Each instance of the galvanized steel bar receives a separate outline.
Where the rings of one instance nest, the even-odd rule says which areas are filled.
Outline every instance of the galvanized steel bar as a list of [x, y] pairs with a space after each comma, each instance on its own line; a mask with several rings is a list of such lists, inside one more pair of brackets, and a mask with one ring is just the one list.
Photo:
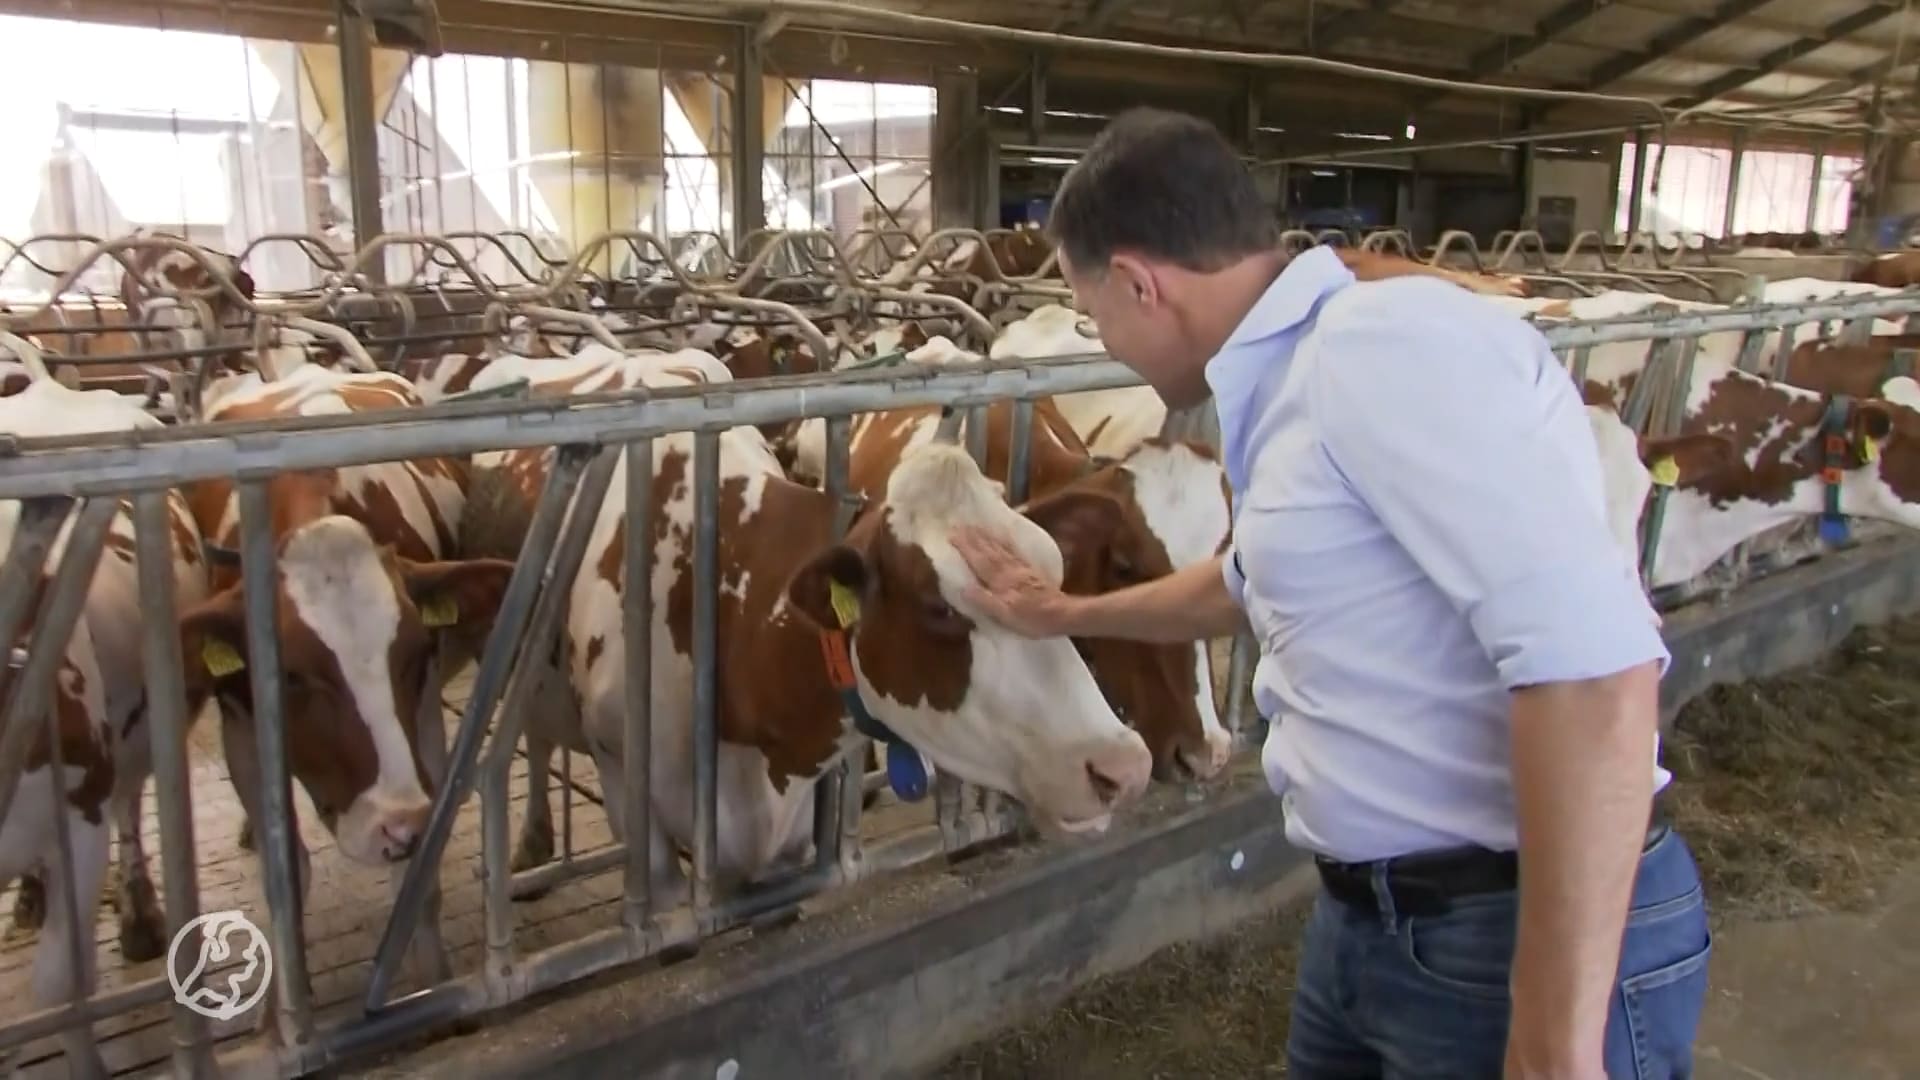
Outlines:
[[1249, 683], [1252, 675], [1254, 642], [1250, 634], [1240, 633], [1233, 638], [1229, 660], [1228, 679], [1227, 728], [1236, 738], [1246, 732], [1246, 711], [1250, 696]]
[[651, 914], [650, 873], [651, 843], [651, 711], [653, 479], [654, 438], [645, 437], [624, 446], [626, 520], [622, 606], [624, 645], [625, 711], [623, 729], [623, 805], [607, 809], [622, 815], [625, 849], [623, 923], [629, 931], [641, 931]]
[[1575, 347], [1572, 352], [1572, 361], [1570, 371], [1571, 376], [1577, 388], [1583, 389], [1586, 382], [1592, 354], [1593, 345]]
[[[47, 877], [47, 897], [57, 892], [69, 932], [65, 942], [73, 981], [69, 999], [75, 1010], [85, 1010], [89, 992], [80, 973], [86, 970], [87, 953], [93, 952], [94, 896], [88, 896], [84, 903], [77, 893], [77, 864], [73, 849], [73, 825], [68, 812], [66, 780], [57, 709], [47, 707], [43, 714], [43, 725], [49, 745], [48, 811], [54, 827], [57, 856], [52, 866], [42, 867]], [[86, 1031], [77, 1026], [62, 1032], [68, 1075], [88, 1079], [106, 1076], [89, 1024]], [[54, 911], [44, 913], [49, 925], [56, 919]], [[43, 936], [39, 947], [53, 947]]]
[[525, 624], [540, 588], [546, 563], [591, 451], [585, 446], [569, 445], [558, 448], [529, 525], [528, 534], [483, 649], [470, 693], [448, 757], [446, 776], [436, 796], [425, 832], [407, 863], [392, 912], [377, 950], [367, 989], [366, 1008], [370, 1011], [384, 1004], [391, 979], [417, 919], [432, 875], [436, 874], [459, 807], [470, 790], [481, 743], [495, 703], [505, 687], [520, 648]]
[[[180, 942], [174, 949], [197, 956], [199, 931], [186, 929], [200, 914], [187, 742], [189, 726], [177, 616], [168, 492], [147, 490], [134, 496], [136, 558], [141, 606], [143, 669], [146, 686], [148, 726], [163, 858], [163, 884], [170, 942]], [[174, 1076], [183, 1077], [211, 1075], [212, 1061], [206, 1017], [176, 1001], [171, 1010]]]
[[[1137, 385], [1140, 380], [1122, 365], [1097, 355], [1002, 362], [927, 370], [885, 369], [770, 379], [748, 383], [589, 395], [557, 400], [480, 401], [387, 413], [225, 424], [35, 440], [0, 438], [0, 498], [129, 490], [240, 472], [283, 471], [586, 441], [623, 441], [640, 436], [924, 405], [1046, 395]], [[1551, 325], [1542, 332], [1553, 347], [1681, 337], [1830, 317], [1905, 316], [1920, 309], [1920, 291], [1896, 296], [1702, 312]]]
[[[816, 810], [816, 837], [817, 865], [826, 865], [829, 845], [843, 873], [856, 873], [866, 853], [860, 837], [866, 790], [865, 764], [872, 743], [858, 732], [848, 717], [845, 723], [844, 760], [837, 768], [841, 773], [838, 807], [832, 809], [837, 837], [828, 845], [820, 845], [823, 809]], [[833, 538], [843, 540], [862, 501], [860, 494], [850, 491], [849, 470], [851, 423], [847, 416], [836, 416], [825, 419], [826, 436], [824, 489], [834, 501]], [[862, 778], [858, 784], [851, 781], [855, 776]]]
[[260, 785], [258, 815], [253, 821], [264, 877], [264, 891], [271, 915], [270, 940], [275, 960], [274, 980], [281, 1021], [290, 1027], [293, 1041], [304, 1041], [311, 1028], [310, 990], [303, 934], [304, 888], [298, 879], [297, 842], [290, 785], [277, 622], [277, 565], [266, 481], [251, 478], [240, 482], [238, 496], [241, 537], [242, 580], [254, 733], [257, 746]]
[[1007, 489], [1008, 502], [1019, 507], [1028, 501], [1030, 489], [1030, 444], [1034, 414], [1034, 402], [1030, 399], [1021, 399], [1011, 403], [1012, 413]]
[[0, 1026], [0, 1051], [58, 1034], [62, 1030], [130, 1012], [169, 1000], [173, 991], [167, 977], [163, 974], [95, 995], [81, 1006], [71, 1002], [34, 1011]]
[[1781, 327], [1780, 337], [1774, 358], [1772, 379], [1784, 382], [1789, 371], [1791, 358], [1797, 346], [1796, 341], [1798, 325], [1791, 324]]
[[1700, 342], [1700, 338], [1686, 338], [1673, 343], [1669, 347], [1679, 352], [1675, 362], [1676, 373], [1667, 385], [1664, 414], [1660, 419], [1659, 435], [1666, 436], [1678, 434], [1684, 423], [1688, 398]]
[[[67, 644], [83, 609], [108, 528], [120, 504], [116, 498], [90, 497], [81, 508], [28, 639], [26, 660], [7, 698], [0, 723], [0, 822], [6, 819], [35, 733], [42, 717], [52, 709], [56, 673], [67, 653]], [[30, 587], [24, 590], [30, 598], [38, 591]]]
[[717, 682], [718, 557], [720, 432], [702, 431], [696, 434], [693, 461], [694, 491], [692, 649], [694, 660], [693, 711], [694, 781], [694, 818], [692, 898], [695, 919], [704, 929], [713, 915], [715, 859], [717, 850], [717, 763], [718, 747]]
[[965, 415], [965, 446], [979, 468], [985, 473], [988, 459], [989, 405], [969, 405]]
[[[551, 564], [539, 561], [545, 572], [496, 722], [485, 763], [482, 793], [482, 845], [487, 963], [489, 974], [502, 975], [513, 965], [513, 913], [511, 907], [511, 856], [507, 824], [511, 767], [526, 715], [534, 706], [534, 695], [541, 682], [540, 672], [551, 654], [551, 643], [560, 630], [567, 603], [621, 455], [619, 446], [596, 449], [579, 482], [578, 491], [554, 549]], [[398, 957], [381, 956], [377, 960], [397, 962]], [[530, 556], [524, 551], [520, 561], [527, 562]]]
[[[384, 232], [381, 204], [381, 180], [374, 98], [372, 59], [373, 44], [370, 24], [351, 0], [336, 0], [340, 76], [342, 83], [351, 208], [355, 243], [364, 247]], [[374, 283], [386, 282], [386, 257], [382, 257], [360, 267]]]
[[54, 542], [75, 502], [69, 495], [35, 497], [22, 502], [4, 564], [0, 564], [0, 640], [10, 645], [16, 638], [30, 606], [39, 593], [35, 586], [41, 579]]

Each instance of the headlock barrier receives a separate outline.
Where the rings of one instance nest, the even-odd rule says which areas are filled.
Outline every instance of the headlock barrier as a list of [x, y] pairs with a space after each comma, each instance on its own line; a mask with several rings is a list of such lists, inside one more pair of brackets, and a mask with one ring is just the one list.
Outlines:
[[[40, 949], [65, 948], [62, 959], [38, 958], [34, 988], [63, 998], [9, 1006], [0, 1051], [58, 1036], [63, 1056], [43, 1059], [82, 1077], [110, 1071], [95, 1029], [144, 1010], [169, 1009], [171, 1067], [182, 1077], [223, 1069], [290, 1075], [333, 1066], [643, 958], [681, 955], [734, 928], [773, 924], [822, 891], [1022, 836], [1026, 815], [1009, 799], [976, 791], [936, 767], [932, 819], [876, 840], [862, 818], [895, 808], [882, 772], [867, 772], [868, 739], [850, 732], [814, 782], [810, 852], [800, 865], [763, 881], [733, 882], [720, 872], [721, 596], [748, 587], [723, 573], [723, 436], [731, 429], [825, 419], [824, 490], [837, 507], [832, 536], [844, 537], [862, 504], [848, 477], [852, 418], [875, 411], [934, 405], [968, 417], [964, 446], [983, 467], [989, 456], [987, 407], [1013, 401], [1007, 500], [1025, 502], [1036, 402], [1068, 394], [1138, 385], [1127, 367], [1094, 354], [942, 366], [902, 361], [852, 370], [543, 397], [510, 394], [400, 409], [217, 422], [185, 422], [52, 437], [0, 434], [0, 494], [13, 525], [0, 573], [0, 631], [15, 648], [0, 723], [0, 816], [7, 845], [42, 820], [54, 827], [38, 865], [48, 904]], [[414, 737], [432, 800], [395, 871], [393, 903], [352, 1003], [316, 1006], [303, 914], [309, 864], [295, 824], [290, 761], [312, 715], [288, 716], [286, 658], [311, 643], [286, 639], [270, 485], [292, 472], [555, 447], [518, 554], [505, 578], [450, 739], [431, 700]], [[235, 485], [250, 738], [226, 738], [229, 772], [257, 774], [258, 800], [250, 807], [272, 953], [271, 997], [256, 1016], [211, 1018], [177, 1001], [166, 971], [95, 990], [90, 891], [63, 883], [99, 882], [107, 849], [98, 803], [89, 822], [66, 784], [27, 781], [84, 767], [60, 755], [89, 750], [62, 719], [75, 692], [69, 649], [110, 548], [131, 539], [137, 602], [138, 676], [159, 821], [166, 939], [189, 958], [197, 951], [196, 798], [189, 758], [190, 716], [169, 493], [214, 479]], [[619, 605], [624, 691], [618, 776], [600, 776], [600, 797], [621, 841], [578, 853], [571, 835], [577, 786], [563, 767], [563, 857], [546, 865], [515, 867], [509, 826], [516, 755], [529, 719], [551, 705], [543, 665], [559, 651], [574, 582], [589, 557], [610, 491], [636, 516], [650, 513], [665, 482], [690, 490], [692, 813], [687, 902], [654, 894], [650, 866], [658, 862], [652, 698], [656, 614], [653, 588], [625, 588]], [[185, 242], [151, 238], [100, 244], [93, 253], [141, 273], [136, 251], [180, 254], [206, 272], [203, 295], [172, 298], [205, 331], [226, 326], [214, 302], [294, 328], [355, 326], [354, 308], [418, 302], [427, 266], [461, 268], [474, 310], [532, 316], [625, 349], [578, 293], [600, 249], [522, 269], [527, 281], [509, 287], [483, 281], [461, 248], [475, 238], [385, 237], [351, 258], [326, 251], [331, 280], [315, 294], [271, 302], [236, 288], [232, 266]], [[1596, 347], [1644, 342], [1648, 361], [1621, 414], [1643, 436], [1677, 432], [1702, 337], [1742, 334], [1741, 368], [1784, 362], [1801, 327], [1861, 327], [1920, 314], [1920, 292], [1860, 298], [1645, 312], [1596, 321], [1542, 324], [1548, 343], [1583, 383]], [[1059, 301], [1061, 286], [1001, 273], [991, 259], [966, 300], [908, 291], [938, 245], [922, 242], [902, 273], [879, 285], [825, 234], [760, 236], [756, 254], [705, 279], [681, 267], [672, 246], [638, 234], [614, 236], [671, 286], [659, 324], [685, 304], [788, 323], [824, 357], [836, 348], [796, 304], [743, 295], [746, 284], [775, 264], [832, 292], [845, 311], [877, 303], [916, 304], [987, 340], [999, 325], [974, 306], [993, 294]], [[473, 792], [478, 791], [482, 938], [478, 964], [397, 994], [402, 964], [439, 922], [443, 860]], [[618, 902], [566, 940], [526, 945], [517, 900], [618, 871]], [[654, 582], [666, 523], [631, 522], [610, 554], [625, 582]], [[356, 269], [397, 243], [425, 250], [421, 280], [378, 292], [358, 290]], [[1251, 642], [1234, 643], [1225, 724], [1242, 749], [1263, 735], [1246, 704]], [[210, 362], [169, 373], [179, 402], [205, 400]], [[686, 474], [667, 480], [656, 468], [662, 440], [691, 438]], [[1642, 549], [1657, 548], [1668, 482], [1656, 466]], [[1658, 269], [1661, 282], [1712, 294], [1704, 268]], [[0, 316], [0, 324], [42, 332], [51, 305]], [[457, 657], [448, 632], [435, 638], [434, 669], [451, 677]], [[189, 361], [217, 347], [147, 351]], [[1, 348], [28, 362], [32, 344], [10, 337]], [[1499, 271], [1522, 241], [1514, 236], [1492, 267]], [[1578, 296], [1614, 270], [1579, 277]], [[945, 241], [986, 245], [988, 236], [952, 234]], [[1564, 262], [1541, 276], [1575, 281]], [[770, 672], [731, 672], [733, 678], [776, 679]], [[86, 268], [62, 274], [56, 295]], [[270, 1016], [259, 1038], [247, 1026]]]

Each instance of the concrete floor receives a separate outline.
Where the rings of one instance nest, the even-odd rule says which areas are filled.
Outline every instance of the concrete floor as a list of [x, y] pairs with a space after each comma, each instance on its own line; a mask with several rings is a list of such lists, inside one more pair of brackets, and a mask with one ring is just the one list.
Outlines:
[[1696, 1049], [1699, 1080], [1872, 1080], [1920, 1077], [1920, 867], [1910, 867], [1887, 888], [1880, 907], [1869, 913], [1732, 924], [1716, 933], [1708, 1007]]

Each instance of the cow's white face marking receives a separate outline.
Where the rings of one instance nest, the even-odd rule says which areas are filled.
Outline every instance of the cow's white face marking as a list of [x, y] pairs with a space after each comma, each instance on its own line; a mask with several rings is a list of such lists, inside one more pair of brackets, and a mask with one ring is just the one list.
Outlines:
[[969, 602], [965, 594], [974, 576], [948, 539], [956, 529], [972, 526], [998, 534], [1056, 585], [1063, 579], [1063, 559], [1058, 547], [1043, 529], [1005, 505], [963, 449], [936, 443], [907, 453], [888, 481], [886, 526], [899, 545], [920, 548], [935, 569], [943, 601], [973, 621], [969, 685], [960, 706], [952, 712], [896, 701], [872, 685], [861, 671], [862, 692], [884, 721], [941, 767], [968, 781], [1006, 792], [1022, 800], [1040, 820], [1067, 830], [1103, 829], [1111, 811], [1090, 782], [1089, 765], [1122, 782], [1122, 801], [1138, 793], [1151, 773], [1151, 758], [1142, 739], [1115, 716], [1083, 662], [1067, 639], [1029, 640], [1000, 627]]
[[287, 537], [280, 564], [284, 588], [298, 617], [333, 655], [360, 716], [367, 727], [378, 758], [378, 775], [372, 788], [357, 794], [338, 820], [335, 837], [343, 853], [358, 862], [386, 862], [384, 827], [396, 818], [420, 812], [429, 802], [416, 773], [413, 747], [399, 716], [389, 659], [401, 614], [396, 590], [367, 527], [345, 516], [332, 516], [309, 523]]
[[990, 358], [996, 360], [1038, 358], [1103, 352], [1105, 347], [1090, 324], [1072, 309], [1063, 305], [1051, 304], [1037, 309], [1024, 318], [1007, 326], [991, 345]]

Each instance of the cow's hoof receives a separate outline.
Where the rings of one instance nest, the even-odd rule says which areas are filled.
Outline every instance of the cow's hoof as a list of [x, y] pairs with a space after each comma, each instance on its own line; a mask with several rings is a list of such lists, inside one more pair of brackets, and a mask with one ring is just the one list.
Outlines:
[[164, 956], [166, 945], [165, 921], [150, 879], [141, 878], [130, 883], [124, 891], [123, 912], [120, 924], [120, 942], [122, 954], [130, 963], [141, 963]]
[[253, 822], [249, 819], [244, 821], [238, 840], [238, 847], [244, 851], [252, 851], [256, 850]]
[[16, 932], [35, 932], [43, 927], [46, 911], [45, 896], [43, 883], [37, 875], [30, 874], [20, 877], [13, 914], [13, 925]]
[[551, 831], [523, 831], [511, 863], [512, 872], [520, 872], [536, 868], [552, 861], [554, 857], [554, 845]]

